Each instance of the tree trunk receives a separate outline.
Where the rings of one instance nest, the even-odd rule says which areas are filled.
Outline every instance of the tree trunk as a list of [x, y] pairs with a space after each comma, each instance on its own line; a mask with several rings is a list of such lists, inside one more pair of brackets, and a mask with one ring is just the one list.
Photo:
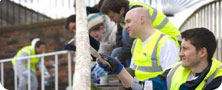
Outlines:
[[90, 49], [88, 32], [87, 27], [87, 22], [86, 9], [84, 1], [86, 0], [75, 0], [76, 2], [76, 36], [76, 58], [75, 71], [75, 75], [73, 81], [73, 90], [90, 90], [90, 69], [91, 59], [92, 59], [90, 55]]

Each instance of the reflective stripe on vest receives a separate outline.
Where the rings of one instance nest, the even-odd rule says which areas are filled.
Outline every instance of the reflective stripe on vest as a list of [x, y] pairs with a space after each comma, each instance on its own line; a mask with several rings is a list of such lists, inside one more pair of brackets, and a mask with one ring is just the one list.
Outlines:
[[215, 77], [218, 72], [219, 69], [222, 69], [222, 65], [218, 68], [217, 68], [216, 72], [214, 72], [211, 76], [207, 78], [206, 83], [204, 86], [205, 89], [208, 84], [209, 86], [209, 84]]
[[169, 36], [164, 34], [157, 30], [156, 31], [150, 38], [150, 39], [145, 46], [143, 50], [142, 47], [142, 41], [139, 39], [138, 38], [134, 40], [133, 47], [132, 45], [131, 51], [133, 56], [134, 62], [135, 67], [136, 65], [135, 72], [136, 78], [142, 81], [146, 79], [154, 77], [162, 73], [163, 72], [161, 66], [160, 67], [159, 57], [159, 53], [162, 46], [165, 41], [171, 37]]
[[[132, 7], [140, 5], [138, 6], [141, 6], [147, 8], [149, 11], [149, 13], [152, 19], [152, 26], [156, 29], [160, 30], [162, 32], [171, 36], [176, 36], [180, 35], [180, 32], [166, 16], [165, 14], [146, 4], [137, 2], [130, 1], [129, 4], [129, 8], [132, 9]], [[120, 25], [123, 29], [125, 24], [124, 21], [124, 16], [121, 20], [121, 21]]]
[[153, 23], [156, 18], [157, 14], [158, 11], [154, 8], [153, 7], [153, 12], [151, 18], [152, 16], [152, 21]]
[[157, 62], [157, 56], [156, 58], [157, 54], [157, 46], [159, 45], [157, 45], [160, 40], [164, 35], [165, 34], [161, 34], [157, 41], [155, 45], [155, 47], [152, 53], [151, 58], [152, 62], [152, 66], [151, 67], [147, 66], [140, 66], [134, 65], [138, 68], [135, 70], [138, 70], [146, 72], [153, 72], [162, 71], [161, 65], [160, 67]]
[[[24, 52], [28, 54], [28, 56], [35, 55], [35, 49], [31, 46], [27, 46], [25, 47], [18, 51], [18, 52], [12, 61], [11, 61], [13, 65], [15, 64], [15, 60], [20, 56], [22, 52]], [[30, 59], [31, 67], [31, 71], [36, 72], [36, 65], [39, 61], [39, 58], [37, 57], [33, 58]], [[26, 61], [24, 64], [26, 67], [28, 66]]]
[[179, 64], [175, 66], [175, 67], [171, 69], [167, 76], [167, 90], [170, 90], [170, 87], [172, 80], [173, 75], [179, 66], [181, 66], [181, 63], [179, 63]]
[[156, 29], [161, 30], [169, 21], [168, 17], [167, 19], [166, 17], [156, 28]]
[[[168, 74], [167, 79], [167, 89], [170, 90], [179, 90], [181, 85], [186, 82], [191, 73], [191, 70], [183, 67], [180, 62], [180, 64], [177, 65], [173, 68], [171, 70]], [[220, 75], [221, 76], [222, 76], [222, 72], [218, 73], [219, 70], [222, 69], [222, 63], [221, 63], [215, 59], [212, 59], [212, 64], [210, 68], [210, 70], [205, 77], [201, 82], [196, 88], [195, 90], [203, 90], [208, 85], [209, 85], [210, 82], [214, 79]], [[181, 80], [178, 80], [179, 79]]]

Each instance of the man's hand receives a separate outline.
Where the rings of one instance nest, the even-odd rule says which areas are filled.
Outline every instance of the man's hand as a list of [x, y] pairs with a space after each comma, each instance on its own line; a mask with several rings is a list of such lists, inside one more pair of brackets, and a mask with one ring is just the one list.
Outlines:
[[105, 68], [103, 69], [109, 73], [109, 74], [113, 74], [118, 75], [123, 68], [123, 65], [117, 60], [113, 57], [104, 55], [102, 54], [100, 54], [102, 58], [108, 62], [111, 66], [110, 68], [108, 65], [105, 65], [100, 62], [98, 62], [100, 67]]
[[76, 51], [76, 47], [75, 46], [71, 44], [68, 44], [63, 47], [67, 50], [73, 51]]

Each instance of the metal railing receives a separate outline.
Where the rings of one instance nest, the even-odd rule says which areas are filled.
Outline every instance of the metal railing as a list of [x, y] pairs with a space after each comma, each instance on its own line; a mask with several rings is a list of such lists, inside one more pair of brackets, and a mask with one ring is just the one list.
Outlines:
[[200, 2], [204, 2], [206, 0], [161, 0], [161, 4], [163, 8], [164, 7], [163, 9], [162, 7], [162, 11], [168, 16], [173, 15], [184, 10], [193, 6], [200, 3]]
[[222, 61], [222, 25], [221, 27], [222, 21], [222, 4], [222, 0], [214, 0], [216, 1], [212, 1], [200, 7], [188, 17], [185, 21], [180, 27], [181, 32], [186, 30], [189, 29], [197, 27], [203, 27], [207, 28], [212, 31], [217, 39], [217, 41], [218, 45], [215, 53], [214, 56], [216, 58], [220, 61]]
[[[68, 86], [71, 87], [72, 83], [72, 73], [71, 62], [72, 64], [71, 56], [71, 52], [67, 51], [60, 51], [56, 52], [48, 53], [36, 55], [24, 57], [18, 58], [21, 59], [28, 59], [28, 69], [30, 72], [30, 59], [36, 57], [41, 57], [41, 67], [43, 66], [45, 61], [45, 57], [54, 56], [55, 68], [54, 72], [55, 74], [54, 78], [55, 80], [54, 86], [55, 90], [59, 90], [58, 79], [58, 67], [59, 69], [58, 62], [58, 56], [61, 55], [67, 54], [68, 66]], [[5, 84], [5, 80], [9, 79], [8, 78], [4, 78], [4, 75], [6, 75], [4, 72], [4, 64], [7, 63], [11, 63], [11, 62], [13, 58], [8, 58], [10, 59], [4, 59], [0, 60], [1, 66], [1, 70], [0, 68], [1, 72], [1, 83], [4, 88]], [[41, 73], [41, 90], [45, 90], [45, 86], [44, 83], [45, 83], [44, 79], [44, 75], [45, 74]], [[17, 77], [15, 71], [14, 74], [14, 90], [17, 90], [18, 85], [17, 84]], [[30, 86], [31, 81], [30, 79], [30, 75], [27, 76], [29, 76], [28, 79], [28, 90], [31, 90], [31, 84]], [[41, 72], [43, 72], [43, 68], [41, 68]]]

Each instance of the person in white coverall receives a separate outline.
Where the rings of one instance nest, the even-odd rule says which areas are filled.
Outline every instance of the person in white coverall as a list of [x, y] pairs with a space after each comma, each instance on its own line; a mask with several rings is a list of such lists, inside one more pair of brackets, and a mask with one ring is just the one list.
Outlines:
[[[34, 55], [44, 53], [46, 49], [46, 47], [45, 43], [38, 38], [36, 38], [32, 40], [32, 44], [24, 47], [18, 51], [16, 55], [12, 61], [14, 68], [13, 68], [15, 72], [18, 77], [19, 81], [18, 90], [27, 90], [26, 87], [27, 89], [28, 79], [28, 78], [30, 74], [31, 84], [31, 90], [37, 90], [38, 88], [38, 82], [36, 74], [35, 76], [36, 68], [37, 67], [39, 67], [43, 68], [44, 72], [43, 71], [45, 80], [47, 79], [45, 78], [50, 78], [50, 75], [46, 69], [45, 66], [41, 67], [41, 62], [40, 57], [36, 57], [28, 59], [22, 59], [21, 57], [31, 56]], [[30, 72], [28, 69], [28, 61], [29, 59], [31, 64], [30, 67]], [[38, 69], [42, 70], [40, 68]]]

